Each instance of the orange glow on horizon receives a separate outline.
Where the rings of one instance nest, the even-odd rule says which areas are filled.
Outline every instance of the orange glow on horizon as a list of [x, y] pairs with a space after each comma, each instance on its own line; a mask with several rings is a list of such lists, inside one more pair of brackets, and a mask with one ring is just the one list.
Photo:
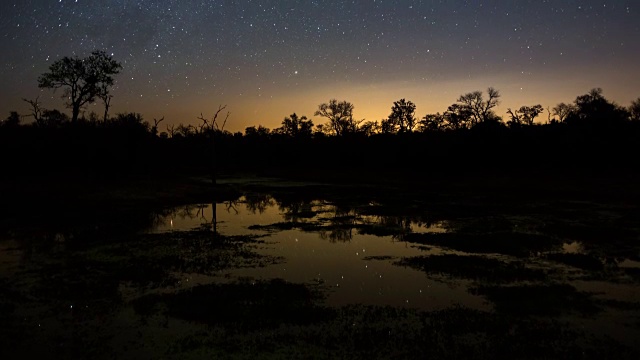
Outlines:
[[626, 81], [628, 74], [620, 73], [614, 75], [594, 72], [588, 73], [586, 68], [564, 72], [562, 76], [552, 73], [536, 79], [531, 77], [524, 81], [514, 74], [480, 77], [474, 79], [434, 82], [403, 81], [365, 84], [342, 83], [317, 87], [306, 90], [289, 89], [276, 96], [221, 96], [218, 101], [202, 96], [174, 102], [173, 107], [167, 106], [163, 109], [151, 109], [147, 112], [143, 112], [145, 119], [166, 116], [168, 123], [198, 123], [197, 117], [202, 111], [205, 115], [215, 110], [219, 104], [227, 104], [231, 115], [226, 130], [244, 132], [245, 127], [262, 125], [272, 129], [279, 127], [283, 119], [293, 113], [311, 118], [316, 125], [327, 121], [322, 118], [312, 116], [318, 105], [331, 99], [346, 100], [355, 105], [354, 114], [356, 118], [368, 121], [379, 121], [389, 115], [393, 102], [402, 98], [413, 101], [417, 106], [416, 117], [421, 118], [430, 113], [443, 112], [462, 94], [477, 90], [486, 92], [487, 87], [492, 86], [500, 91], [502, 98], [495, 112], [506, 121], [508, 108], [516, 109], [524, 105], [540, 104], [546, 109], [535, 121], [543, 124], [548, 118], [547, 107], [551, 108], [561, 102], [570, 103], [578, 96], [586, 93], [594, 87], [602, 87], [607, 98], [625, 106], [640, 96], [640, 88], [637, 84]]

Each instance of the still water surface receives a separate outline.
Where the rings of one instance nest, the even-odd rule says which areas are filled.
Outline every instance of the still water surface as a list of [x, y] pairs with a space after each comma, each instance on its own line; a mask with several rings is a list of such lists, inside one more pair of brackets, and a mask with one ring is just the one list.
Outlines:
[[[181, 232], [204, 226], [213, 228], [222, 235], [259, 235], [264, 242], [256, 249], [258, 253], [283, 259], [279, 263], [260, 268], [244, 268], [226, 271], [215, 278], [185, 273], [183, 283], [197, 284], [228, 281], [284, 279], [289, 282], [318, 286], [326, 291], [325, 304], [332, 306], [355, 304], [402, 307], [433, 311], [459, 306], [482, 310], [494, 310], [497, 304], [471, 290], [479, 286], [535, 286], [539, 281], [510, 281], [502, 284], [500, 278], [475, 279], [465, 276], [455, 276], [456, 272], [425, 271], [397, 264], [399, 260], [429, 256], [455, 255], [484, 258], [523, 265], [528, 269], [544, 272], [546, 279], [541, 284], [570, 284], [575, 290], [588, 295], [602, 311], [597, 317], [573, 317], [581, 327], [604, 336], [613, 336], [632, 347], [639, 332], [628, 327], [629, 319], [638, 318], [637, 305], [640, 298], [640, 288], [633, 279], [640, 265], [637, 259], [611, 256], [611, 246], [606, 242], [581, 242], [582, 232], [566, 233], [573, 225], [563, 230], [553, 230], [544, 219], [511, 217], [508, 227], [518, 236], [518, 231], [540, 236], [541, 229], [550, 230], [542, 237], [548, 244], [540, 245], [534, 241], [520, 245], [524, 248], [520, 250], [509, 241], [491, 243], [492, 233], [505, 221], [503, 217], [495, 225], [490, 217], [475, 222], [488, 235], [490, 251], [477, 246], [475, 251], [465, 250], [455, 246], [423, 245], [403, 239], [409, 234], [453, 235], [466, 226], [447, 221], [430, 222], [418, 217], [403, 217], [373, 216], [366, 205], [357, 209], [341, 207], [322, 201], [312, 201], [299, 206], [285, 205], [272, 198], [264, 198], [260, 205], [241, 197], [237, 202], [216, 204], [215, 209], [210, 205], [195, 205], [176, 209], [162, 219], [152, 232]], [[369, 225], [395, 227], [392, 235], [367, 231]], [[576, 260], [605, 264], [596, 270], [586, 268]], [[609, 308], [607, 304], [623, 302], [627, 308]], [[549, 255], [561, 256], [559, 262]]]
[[[431, 245], [427, 247], [404, 241], [398, 234], [383, 236], [367, 234], [355, 228], [359, 225], [385, 222], [383, 217], [360, 215], [348, 210], [342, 213], [329, 203], [317, 201], [306, 204], [306, 216], [292, 216], [292, 210], [270, 198], [257, 207], [242, 197], [236, 202], [215, 204], [215, 214], [212, 205], [201, 204], [177, 208], [168, 215], [162, 218], [152, 232], [186, 231], [201, 227], [214, 227], [222, 235], [260, 235], [263, 242], [257, 250], [260, 254], [282, 258], [280, 263], [260, 268], [244, 268], [226, 271], [222, 277], [224, 281], [242, 279], [268, 280], [277, 278], [296, 283], [319, 285], [327, 291], [326, 304], [336, 306], [352, 304], [401, 306], [428, 310], [438, 310], [457, 305], [478, 309], [487, 310], [492, 306], [482, 297], [468, 292], [471, 281], [461, 278], [446, 277], [440, 274], [427, 274], [416, 269], [395, 264], [400, 259], [419, 256], [452, 254], [467, 255], [472, 254]], [[449, 230], [446, 222], [425, 223], [420, 221], [406, 220], [401, 229], [407, 233], [445, 233]], [[308, 230], [274, 228], [271, 224], [282, 224], [292, 220], [298, 225], [321, 223], [325, 225], [338, 218], [342, 226], [338, 229], [322, 226]], [[220, 281], [195, 274], [186, 274], [183, 283], [197, 284]], [[576, 252], [580, 250], [580, 244], [572, 242], [561, 245], [563, 252]], [[490, 255], [500, 258], [499, 254]]]
[[[293, 230], [272, 231], [248, 228], [256, 225], [267, 226], [285, 221], [286, 215], [274, 199], [258, 211], [241, 199], [232, 206], [228, 204], [216, 204], [217, 231], [224, 235], [243, 235], [256, 234], [264, 236], [265, 243], [257, 251], [264, 255], [283, 257], [282, 263], [259, 268], [245, 268], [230, 271], [224, 275], [233, 278], [250, 278], [258, 280], [267, 280], [277, 278], [296, 283], [317, 284], [328, 290], [326, 304], [337, 306], [353, 304], [401, 306], [429, 310], [442, 309], [457, 305], [481, 309], [491, 308], [483, 299], [467, 292], [467, 281], [447, 282], [430, 279], [422, 272], [406, 267], [394, 265], [393, 262], [405, 257], [444, 253], [448, 252], [439, 248], [431, 248], [426, 252], [407, 242], [399, 241], [390, 236], [363, 235], [352, 229], [347, 229], [347, 236], [338, 240], [325, 232]], [[212, 205], [196, 205], [177, 210], [161, 220], [153, 232], [184, 231], [203, 226], [211, 226], [214, 217]], [[447, 231], [439, 224], [426, 225], [413, 222], [407, 224], [408, 231], [419, 233], [431, 232], [438, 233]], [[318, 210], [325, 210], [331, 214], [331, 206], [318, 201], [311, 209], [321, 214], [304, 221], [308, 222], [332, 216]], [[356, 222], [371, 220], [361, 216]]]

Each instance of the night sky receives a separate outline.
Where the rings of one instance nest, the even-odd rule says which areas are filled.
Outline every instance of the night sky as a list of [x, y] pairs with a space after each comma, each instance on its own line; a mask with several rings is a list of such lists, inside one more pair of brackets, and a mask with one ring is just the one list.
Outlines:
[[[640, 5], [637, 0], [408, 1], [374, 0], [344, 1], [305, 1], [67, 0], [2, 0], [0, 7], [0, 117], [5, 118], [12, 109], [26, 115], [28, 107], [20, 98], [34, 99], [40, 94], [46, 108], [63, 108], [60, 92], [37, 89], [37, 78], [55, 59], [74, 54], [85, 56], [95, 49], [108, 51], [124, 65], [113, 92], [112, 112], [140, 112], [148, 120], [165, 116], [168, 123], [198, 123], [198, 114], [210, 115], [221, 104], [227, 104], [231, 114], [228, 130], [237, 131], [253, 124], [276, 128], [284, 117], [294, 112], [311, 117], [319, 104], [333, 98], [354, 102], [356, 118], [377, 121], [389, 115], [393, 101], [404, 97], [416, 103], [418, 116], [445, 110], [461, 94], [494, 86], [504, 95], [497, 114], [506, 117], [506, 108], [538, 104], [552, 107], [559, 102], [569, 102], [594, 87], [603, 87], [605, 97], [627, 106], [640, 95]], [[101, 104], [87, 108], [102, 114]]]

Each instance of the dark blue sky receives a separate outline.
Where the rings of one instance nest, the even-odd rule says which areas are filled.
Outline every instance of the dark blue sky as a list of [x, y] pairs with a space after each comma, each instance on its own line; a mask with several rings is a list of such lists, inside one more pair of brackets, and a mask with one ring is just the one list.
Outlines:
[[[113, 93], [113, 111], [140, 111], [147, 119], [165, 116], [168, 122], [197, 122], [196, 115], [211, 113], [218, 104], [229, 104], [231, 130], [241, 130], [248, 125], [261, 124], [274, 128], [291, 112], [311, 116], [319, 103], [335, 98], [354, 102], [356, 117], [377, 120], [387, 116], [393, 101], [403, 97], [416, 102], [420, 117], [429, 112], [444, 111], [460, 94], [494, 85], [503, 95], [499, 116], [508, 108], [541, 103], [544, 107], [570, 101], [594, 87], [604, 87], [605, 96], [625, 106], [640, 95], [640, 5], [635, 1], [526, 1], [307, 1], [61, 0], [5, 0], [0, 5], [0, 111], [6, 115], [11, 110], [27, 113], [27, 106], [19, 99], [41, 97], [48, 108], [62, 108], [62, 100], [51, 91], [38, 89], [36, 79], [56, 58], [76, 54], [83, 56], [95, 49], [108, 50], [124, 67]], [[101, 114], [100, 105], [88, 108]]]

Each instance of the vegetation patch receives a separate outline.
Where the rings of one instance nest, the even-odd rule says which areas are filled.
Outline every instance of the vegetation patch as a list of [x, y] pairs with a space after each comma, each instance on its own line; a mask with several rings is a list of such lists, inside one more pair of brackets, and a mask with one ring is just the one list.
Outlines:
[[151, 295], [135, 300], [133, 304], [136, 311], [143, 315], [149, 315], [158, 309], [163, 309], [165, 315], [211, 325], [222, 325], [245, 331], [249, 329], [272, 328], [287, 324], [308, 324], [318, 322], [331, 315], [330, 310], [316, 306], [315, 301], [320, 299], [320, 293], [312, 290], [305, 285], [289, 283], [282, 280], [272, 280], [267, 282], [258, 282], [246, 281], [237, 283], [200, 286], [174, 294]]
[[431, 275], [443, 275], [458, 278], [489, 282], [498, 283], [506, 282], [544, 280], [546, 279], [546, 274], [541, 270], [529, 269], [519, 262], [506, 262], [481, 256], [465, 256], [448, 254], [450, 255], [424, 256], [405, 258], [395, 263], [396, 265], [407, 266], [421, 270]]
[[592, 315], [600, 311], [590, 294], [577, 291], [574, 287], [567, 284], [554, 284], [550, 285], [526, 285], [504, 286], [482, 286], [472, 289], [471, 292], [478, 295], [486, 296], [488, 300], [494, 303], [497, 312], [501, 313], [517, 315], [530, 315], [557, 316], [572, 313], [578, 313], [584, 315]]
[[344, 307], [328, 313], [322, 321], [302, 325], [287, 323], [275, 328], [248, 329], [242, 333], [219, 325], [174, 340], [166, 355], [175, 358], [194, 357], [221, 357], [235, 359], [257, 358], [372, 359], [387, 359], [391, 358], [414, 359], [436, 358], [443, 359], [548, 358], [573, 358], [580, 353], [580, 358], [597, 359], [604, 357], [631, 358], [636, 355], [632, 350], [607, 339], [598, 339], [570, 328], [563, 323], [546, 319], [518, 318], [463, 308], [455, 308], [427, 313], [397, 308], [354, 305]]
[[528, 233], [510, 232], [499, 232], [497, 233], [484, 233], [480, 234], [462, 233], [441, 233], [435, 234], [431, 233], [423, 234], [413, 233], [404, 235], [404, 240], [413, 243], [427, 245], [434, 245], [460, 251], [471, 253], [479, 253], [483, 254], [496, 253], [521, 257], [527, 257], [533, 254], [540, 252], [550, 251], [561, 247], [561, 242], [548, 236]]
[[584, 270], [591, 271], [601, 271], [604, 269], [604, 265], [601, 260], [590, 255], [575, 253], [553, 253], [545, 255], [547, 259]]
[[561, 222], [557, 222], [544, 227], [545, 231], [569, 239], [584, 242], [604, 242], [636, 239], [638, 235], [638, 231], [627, 227], [615, 226], [606, 223], [592, 224], [580, 224]]

